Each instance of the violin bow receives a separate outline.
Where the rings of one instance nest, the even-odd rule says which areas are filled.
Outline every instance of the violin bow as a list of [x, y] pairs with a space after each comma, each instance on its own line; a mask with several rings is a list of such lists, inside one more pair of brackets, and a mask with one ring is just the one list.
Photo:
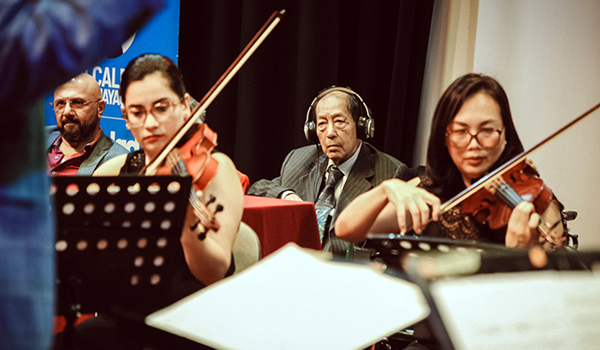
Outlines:
[[208, 107], [250, 57], [271, 32], [280, 21], [285, 13], [285, 9], [278, 11], [274, 11], [268, 19], [241, 52], [235, 60], [222, 75], [219, 79], [205, 95], [199, 103], [197, 107], [192, 111], [192, 115], [175, 134], [152, 161], [139, 172], [154, 174], [164, 161], [170, 151], [174, 149], [177, 144], [190, 129], [201, 117]]
[[[593, 113], [600, 108], [600, 103], [599, 103], [581, 115], [538, 143], [528, 150], [520, 153], [479, 180], [444, 203], [440, 207], [440, 214], [448, 211], [459, 204], [472, 195], [487, 186], [496, 178], [508, 172], [522, 161], [529, 155], [562, 133]], [[367, 239], [392, 239], [398, 237], [403, 237], [402, 235], [390, 233], [367, 233]]]

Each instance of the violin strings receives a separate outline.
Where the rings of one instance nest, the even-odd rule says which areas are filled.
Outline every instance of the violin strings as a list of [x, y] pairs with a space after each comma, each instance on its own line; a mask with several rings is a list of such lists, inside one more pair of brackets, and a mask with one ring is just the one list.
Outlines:
[[495, 178], [492, 183], [496, 189], [496, 193], [504, 202], [506, 204], [512, 209], [518, 205], [523, 200], [513, 188], [509, 185], [501, 178]]
[[[176, 150], [171, 151], [167, 156], [166, 164], [172, 169], [173, 174], [181, 176], [187, 176], [187, 169], [183, 163], [180, 153], [177, 148]], [[191, 205], [194, 210], [194, 212], [203, 226], [207, 227], [208, 216], [206, 214], [202, 209], [200, 202], [195, 192], [193, 186], [190, 190], [189, 199]]]

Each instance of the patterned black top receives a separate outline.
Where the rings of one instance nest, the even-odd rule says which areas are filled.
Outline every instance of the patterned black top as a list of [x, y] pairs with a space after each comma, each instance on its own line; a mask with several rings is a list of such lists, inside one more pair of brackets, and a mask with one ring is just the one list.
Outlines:
[[[463, 213], [460, 204], [446, 212], [441, 214], [438, 221], [430, 223], [422, 234], [425, 236], [446, 238], [466, 240], [487, 243], [496, 243], [504, 245], [506, 232], [505, 228], [496, 230], [492, 230], [489, 226], [480, 223], [470, 214]], [[431, 180], [425, 175], [420, 175], [421, 181], [421, 187], [431, 192]], [[450, 198], [440, 198], [442, 203]]]
[[119, 174], [120, 176], [127, 175], [137, 175], [142, 169], [145, 164], [145, 155], [142, 149], [132, 152], [127, 154], [127, 157], [125, 163], [121, 169]]

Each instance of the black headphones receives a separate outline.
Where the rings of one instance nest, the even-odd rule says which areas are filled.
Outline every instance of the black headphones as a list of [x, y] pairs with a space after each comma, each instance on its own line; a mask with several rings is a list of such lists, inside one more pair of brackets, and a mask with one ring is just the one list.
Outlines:
[[361, 105], [363, 110], [361, 114], [355, 122], [356, 126], [357, 138], [365, 140], [373, 137], [375, 129], [374, 125], [374, 121], [371, 115], [370, 110], [361, 97], [351, 89], [346, 87], [342, 87], [332, 86], [321, 91], [313, 100], [307, 112], [304, 127], [304, 133], [307, 141], [313, 143], [319, 143], [316, 130], [316, 118], [314, 109], [316, 104], [326, 95], [335, 91], [340, 91], [348, 94], [354, 98]]

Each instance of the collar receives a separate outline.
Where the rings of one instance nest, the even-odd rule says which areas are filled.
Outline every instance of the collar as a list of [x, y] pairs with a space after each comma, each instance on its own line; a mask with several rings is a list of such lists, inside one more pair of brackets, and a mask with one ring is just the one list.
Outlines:
[[[347, 177], [356, 161], [361, 150], [362, 145], [362, 141], [360, 141], [359, 145], [354, 153], [351, 157], [337, 167], [341, 170], [345, 177]], [[332, 166], [334, 165], [333, 161], [329, 158], [328, 161], [327, 170]]]

